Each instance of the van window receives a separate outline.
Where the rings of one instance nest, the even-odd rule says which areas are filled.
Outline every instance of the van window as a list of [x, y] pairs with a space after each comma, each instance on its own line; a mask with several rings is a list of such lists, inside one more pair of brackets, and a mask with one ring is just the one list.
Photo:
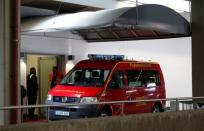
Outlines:
[[124, 73], [121, 71], [115, 71], [113, 75], [112, 74], [112, 78], [108, 86], [108, 88], [114, 89], [118, 89], [123, 88], [124, 84], [124, 78], [123, 80]]
[[128, 69], [127, 74], [128, 87], [139, 87], [143, 86], [143, 83], [141, 78], [142, 70], [129, 70]]
[[110, 71], [109, 70], [99, 69], [74, 69], [69, 73], [67, 74], [65, 78], [61, 81], [61, 84], [65, 85], [82, 86], [103, 86], [104, 82], [106, 81], [107, 77], [108, 76]]
[[158, 71], [150, 70], [143, 70], [142, 72], [142, 76], [141, 76], [143, 80], [145, 85], [149, 83], [154, 83], [157, 85], [155, 86], [160, 86], [161, 85], [159, 72]]
[[129, 70], [128, 69], [127, 74], [128, 87], [144, 87], [149, 83], [155, 83], [157, 87], [158, 86], [161, 84], [160, 81], [160, 76], [158, 71], [150, 70]]

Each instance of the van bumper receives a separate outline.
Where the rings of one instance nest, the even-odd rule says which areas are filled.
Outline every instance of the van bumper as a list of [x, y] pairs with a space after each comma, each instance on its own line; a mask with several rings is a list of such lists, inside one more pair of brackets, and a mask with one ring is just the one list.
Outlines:
[[[71, 118], [81, 118], [92, 117], [96, 117], [98, 112], [97, 111], [97, 105], [81, 105], [79, 106], [71, 106], [55, 107], [50, 107], [49, 112], [49, 119], [52, 120], [68, 119]], [[52, 102], [46, 102], [46, 104], [51, 105], [56, 105], [60, 103]], [[45, 109], [44, 113], [47, 118], [48, 112], [47, 114], [47, 109]]]

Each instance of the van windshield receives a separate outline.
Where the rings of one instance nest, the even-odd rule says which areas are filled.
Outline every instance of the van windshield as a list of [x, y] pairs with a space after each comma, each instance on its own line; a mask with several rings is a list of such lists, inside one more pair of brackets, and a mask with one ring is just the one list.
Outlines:
[[100, 87], [104, 85], [104, 83], [106, 80], [109, 74], [110, 70], [98, 69], [74, 69], [70, 72], [69, 72], [61, 82], [60, 84], [65, 85], [82, 86], [93, 86], [91, 87], [95, 86]]

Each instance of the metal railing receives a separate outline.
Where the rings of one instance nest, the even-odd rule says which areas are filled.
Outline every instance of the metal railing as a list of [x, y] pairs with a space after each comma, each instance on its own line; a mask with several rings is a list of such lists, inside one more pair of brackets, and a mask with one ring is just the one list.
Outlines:
[[183, 108], [185, 107], [184, 104], [191, 104], [191, 107], [187, 109], [197, 109], [194, 107], [192, 108], [192, 104], [196, 104], [197, 103], [196, 100], [202, 100], [203, 103], [204, 101], [204, 97], [177, 97], [179, 98], [175, 98], [157, 99], [151, 99], [137, 100], [113, 101], [102, 102], [84, 103], [59, 103], [55, 105], [35, 105], [17, 106], [12, 106], [0, 107], [0, 111], [5, 110], [19, 110], [33, 108], [47, 108], [47, 115], [46, 119], [48, 123], [49, 122], [50, 116], [49, 112], [51, 107], [55, 107], [72, 106], [89, 105], [96, 105], [113, 104], [121, 104], [122, 109], [121, 114], [124, 114], [124, 104], [133, 103], [150, 102], [156, 102], [161, 101], [170, 102], [174, 102], [175, 106], [175, 110], [169, 109], [165, 111], [178, 111], [180, 110], [178, 106], [180, 102], [182, 105], [182, 110], [186, 110]]

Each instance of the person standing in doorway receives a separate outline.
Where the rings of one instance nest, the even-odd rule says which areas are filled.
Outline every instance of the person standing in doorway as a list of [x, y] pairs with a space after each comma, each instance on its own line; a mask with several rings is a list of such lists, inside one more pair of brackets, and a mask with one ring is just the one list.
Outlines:
[[[27, 75], [27, 90], [28, 104], [31, 105], [35, 105], [37, 100], [38, 85], [36, 73], [36, 69], [33, 67], [31, 68], [30, 69], [30, 74]], [[29, 118], [32, 119], [34, 118], [34, 114], [35, 108], [29, 108]]]
[[50, 85], [52, 89], [55, 85], [59, 84], [63, 76], [59, 71], [57, 67], [58, 66], [54, 66], [52, 72], [50, 74], [50, 79], [51, 85]]

